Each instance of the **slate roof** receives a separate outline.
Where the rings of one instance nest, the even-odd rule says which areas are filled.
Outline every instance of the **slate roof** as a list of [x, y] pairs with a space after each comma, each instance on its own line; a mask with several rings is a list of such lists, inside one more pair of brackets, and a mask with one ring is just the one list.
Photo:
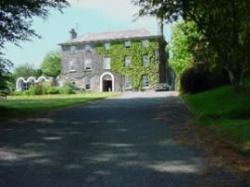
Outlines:
[[131, 39], [150, 38], [154, 38], [161, 37], [158, 35], [152, 35], [148, 30], [144, 29], [136, 29], [134, 30], [128, 30], [120, 31], [106, 32], [94, 33], [90, 33], [86, 35], [82, 36], [80, 36], [74, 39], [60, 44], [60, 45], [64, 45], [78, 43], [87, 43], [104, 41], [121, 40]]

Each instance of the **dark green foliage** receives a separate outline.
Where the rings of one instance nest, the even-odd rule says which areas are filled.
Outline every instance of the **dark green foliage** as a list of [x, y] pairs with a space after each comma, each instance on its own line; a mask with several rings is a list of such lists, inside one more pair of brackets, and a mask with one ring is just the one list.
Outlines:
[[166, 21], [171, 22], [176, 20], [182, 17], [186, 20], [192, 20], [197, 26], [198, 31], [203, 35], [197, 42], [196, 48], [197, 50], [197, 57], [201, 55], [200, 48], [205, 46], [208, 50], [204, 51], [208, 53], [208, 58], [212, 53], [216, 59], [215, 63], [224, 67], [227, 71], [232, 85], [235, 88], [243, 86], [243, 79], [250, 66], [250, 25], [249, 26], [250, 18], [250, 11], [249, 13], [250, 5], [249, 0], [243, 0], [239, 1], [235, 0], [206, 0], [208, 1], [200, 0], [135, 0], [135, 3], [141, 7], [139, 15], [144, 15], [148, 14], [153, 15], [162, 16]]
[[220, 86], [224, 84], [229, 83], [229, 81], [226, 75], [225, 71], [222, 70], [218, 68], [210, 69], [204, 64], [199, 64], [190, 68], [189, 68], [182, 74], [180, 82], [182, 91], [186, 93], [192, 93], [192, 94], [204, 91]]
[[44, 74], [48, 76], [56, 78], [60, 73], [61, 71], [61, 54], [58, 52], [52, 52], [48, 54], [47, 54], [42, 63], [41, 68], [41, 69], [43, 73]]

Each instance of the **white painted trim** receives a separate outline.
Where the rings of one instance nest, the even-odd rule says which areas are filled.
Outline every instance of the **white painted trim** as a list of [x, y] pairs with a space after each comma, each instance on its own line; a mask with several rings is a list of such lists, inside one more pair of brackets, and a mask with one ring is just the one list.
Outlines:
[[104, 72], [100, 77], [100, 92], [103, 92], [103, 77], [106, 75], [110, 75], [112, 80], [112, 92], [116, 91], [115, 90], [115, 79], [113, 74], [109, 72]]
[[18, 91], [22, 91], [20, 87], [19, 86], [20, 81], [22, 81], [24, 83], [28, 83], [32, 81], [35, 83], [38, 83], [42, 81], [43, 79], [45, 82], [49, 81], [46, 77], [42, 76], [38, 77], [38, 79], [36, 79], [36, 78], [32, 76], [30, 77], [29, 78], [25, 80], [23, 77], [19, 77], [16, 81], [16, 90]]

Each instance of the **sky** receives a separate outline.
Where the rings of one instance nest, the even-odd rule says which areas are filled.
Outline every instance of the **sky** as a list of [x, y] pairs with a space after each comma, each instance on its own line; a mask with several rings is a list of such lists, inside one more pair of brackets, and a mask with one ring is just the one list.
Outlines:
[[[157, 21], [155, 17], [147, 17], [139, 18], [135, 20], [135, 16], [138, 11], [138, 7], [134, 6], [129, 0], [69, 0], [71, 6], [67, 8], [61, 14], [59, 11], [55, 10], [50, 11], [50, 15], [44, 20], [40, 18], [34, 18], [32, 28], [43, 38], [39, 39], [34, 37], [29, 41], [21, 42], [19, 43], [20, 47], [14, 45], [9, 42], [6, 46], [5, 53], [7, 58], [11, 60], [15, 67], [22, 64], [28, 63], [33, 64], [35, 68], [39, 68], [40, 65], [45, 55], [49, 52], [55, 50], [60, 50], [60, 46], [58, 44], [69, 40], [70, 36], [69, 33], [70, 29], [75, 28], [79, 36], [80, 35], [84, 35], [93, 32], [100, 32], [132, 29], [145, 28], [149, 30], [152, 34], [156, 34], [158, 32]], [[165, 28], [165, 35], [167, 40], [170, 40], [170, 26], [166, 25]]]

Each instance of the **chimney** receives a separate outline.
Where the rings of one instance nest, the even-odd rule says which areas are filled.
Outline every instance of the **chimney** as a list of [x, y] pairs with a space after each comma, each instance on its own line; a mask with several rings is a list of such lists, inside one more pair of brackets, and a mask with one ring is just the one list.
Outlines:
[[77, 38], [77, 31], [76, 33], [75, 29], [72, 28], [70, 31], [70, 35], [71, 39], [72, 40], [76, 38]]

